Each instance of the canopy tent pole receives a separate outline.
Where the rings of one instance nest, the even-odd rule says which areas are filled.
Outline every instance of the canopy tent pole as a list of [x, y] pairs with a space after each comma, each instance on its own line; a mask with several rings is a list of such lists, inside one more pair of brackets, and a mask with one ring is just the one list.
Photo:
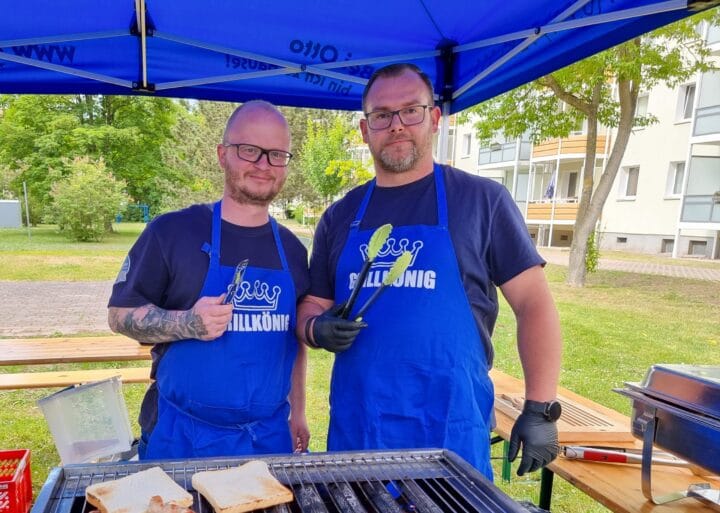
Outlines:
[[146, 15], [145, 0], [136, 0], [136, 13], [137, 29], [140, 36], [141, 54], [141, 67], [142, 83], [141, 88], [147, 91], [148, 87], [147, 59], [146, 22]]
[[437, 157], [437, 161], [442, 164], [444, 164], [446, 160], [448, 150], [449, 134], [450, 108], [450, 102], [445, 102], [441, 104], [442, 116], [440, 122], [440, 130], [438, 136]]

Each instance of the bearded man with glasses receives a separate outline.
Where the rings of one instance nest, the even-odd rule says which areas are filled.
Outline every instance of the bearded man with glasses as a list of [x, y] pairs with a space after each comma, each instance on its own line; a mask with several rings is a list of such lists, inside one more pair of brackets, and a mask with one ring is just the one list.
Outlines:
[[[513, 429], [509, 455], [512, 461], [523, 446], [519, 474], [539, 469], [557, 456], [558, 444], [556, 424], [560, 411], [555, 399], [560, 364], [561, 340], [558, 317], [542, 267], [545, 263], [536, 250], [521, 215], [506, 188], [499, 183], [433, 162], [432, 143], [441, 114], [434, 102], [432, 83], [414, 64], [396, 64], [375, 71], [364, 90], [360, 129], [373, 157], [376, 179], [349, 192], [324, 213], [316, 231], [310, 265], [311, 291], [299, 307], [297, 335], [309, 345], [336, 353], [330, 395], [328, 450], [400, 449], [438, 447], [452, 449], [491, 479], [489, 444], [494, 395], [488, 372], [493, 362], [492, 334], [499, 308], [496, 288], [500, 288], [516, 316], [518, 348], [525, 376], [527, 402]], [[346, 318], [344, 309], [368, 253], [368, 242], [376, 229], [389, 222], [393, 229], [361, 285], [357, 303]], [[405, 250], [411, 253], [410, 265], [358, 320], [357, 309], [380, 286], [391, 265]]]
[[194, 206], [153, 219], [131, 249], [116, 280], [109, 304], [109, 324], [113, 331], [124, 334], [144, 344], [152, 344], [153, 363], [151, 373], [154, 380], [144, 398], [139, 419], [142, 434], [138, 450], [141, 459], [210, 457], [281, 453], [308, 449], [309, 431], [305, 415], [306, 348], [294, 336], [297, 302], [308, 290], [307, 250], [297, 237], [269, 216], [269, 206], [286, 181], [290, 158], [290, 132], [284, 116], [270, 103], [255, 101], [244, 103], [229, 117], [221, 144], [217, 145], [218, 162], [226, 177], [223, 198], [215, 204]]

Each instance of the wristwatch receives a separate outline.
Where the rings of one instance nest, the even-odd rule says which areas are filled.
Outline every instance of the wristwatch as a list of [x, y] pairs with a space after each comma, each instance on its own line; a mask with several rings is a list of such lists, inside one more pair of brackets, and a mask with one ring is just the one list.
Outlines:
[[523, 412], [534, 413], [542, 415], [547, 421], [553, 422], [557, 421], [561, 415], [562, 410], [561, 405], [557, 400], [546, 402], [541, 402], [530, 400], [525, 400], [523, 410]]

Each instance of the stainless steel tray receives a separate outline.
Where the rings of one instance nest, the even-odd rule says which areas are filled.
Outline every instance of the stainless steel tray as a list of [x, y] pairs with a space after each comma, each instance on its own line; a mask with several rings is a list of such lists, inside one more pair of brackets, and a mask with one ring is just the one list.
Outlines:
[[720, 458], [718, 458], [718, 440], [720, 440], [720, 420], [686, 410], [664, 401], [653, 398], [636, 390], [625, 389], [617, 391], [633, 400], [632, 427], [632, 434], [644, 440], [648, 418], [654, 418], [654, 440], [655, 445], [713, 473], [720, 473]]
[[720, 420], [720, 367], [716, 366], [683, 365], [679, 364], [663, 364], [650, 367], [643, 381], [639, 384], [627, 383], [628, 386], [645, 394], [695, 412], [715, 418]]

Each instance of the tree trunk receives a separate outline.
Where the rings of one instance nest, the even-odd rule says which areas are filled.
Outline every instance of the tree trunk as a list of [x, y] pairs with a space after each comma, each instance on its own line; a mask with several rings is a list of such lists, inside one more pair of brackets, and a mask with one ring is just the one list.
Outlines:
[[[570, 253], [568, 276], [566, 281], [569, 285], [579, 287], [585, 286], [586, 270], [585, 264], [587, 251], [587, 240], [597, 223], [613, 184], [626, 149], [633, 127], [639, 87], [639, 83], [626, 79], [619, 79], [617, 83], [620, 103], [620, 120], [615, 141], [612, 147], [609, 159], [594, 191], [592, 176], [594, 169], [596, 150], [597, 116], [592, 122], [588, 115], [588, 141], [586, 153], [585, 172], [582, 196], [575, 225], [575, 231]], [[595, 134], [591, 140], [591, 126]]]
[[583, 174], [583, 184], [569, 257], [568, 273], [566, 283], [572, 286], [580, 287], [584, 286], [586, 277], [586, 267], [587, 241], [595, 222], [591, 222], [590, 208], [594, 185], [595, 162], [597, 153], [598, 111], [603, 84], [599, 83], [594, 86], [589, 108], [586, 112], [588, 130], [587, 134], [586, 151]]

